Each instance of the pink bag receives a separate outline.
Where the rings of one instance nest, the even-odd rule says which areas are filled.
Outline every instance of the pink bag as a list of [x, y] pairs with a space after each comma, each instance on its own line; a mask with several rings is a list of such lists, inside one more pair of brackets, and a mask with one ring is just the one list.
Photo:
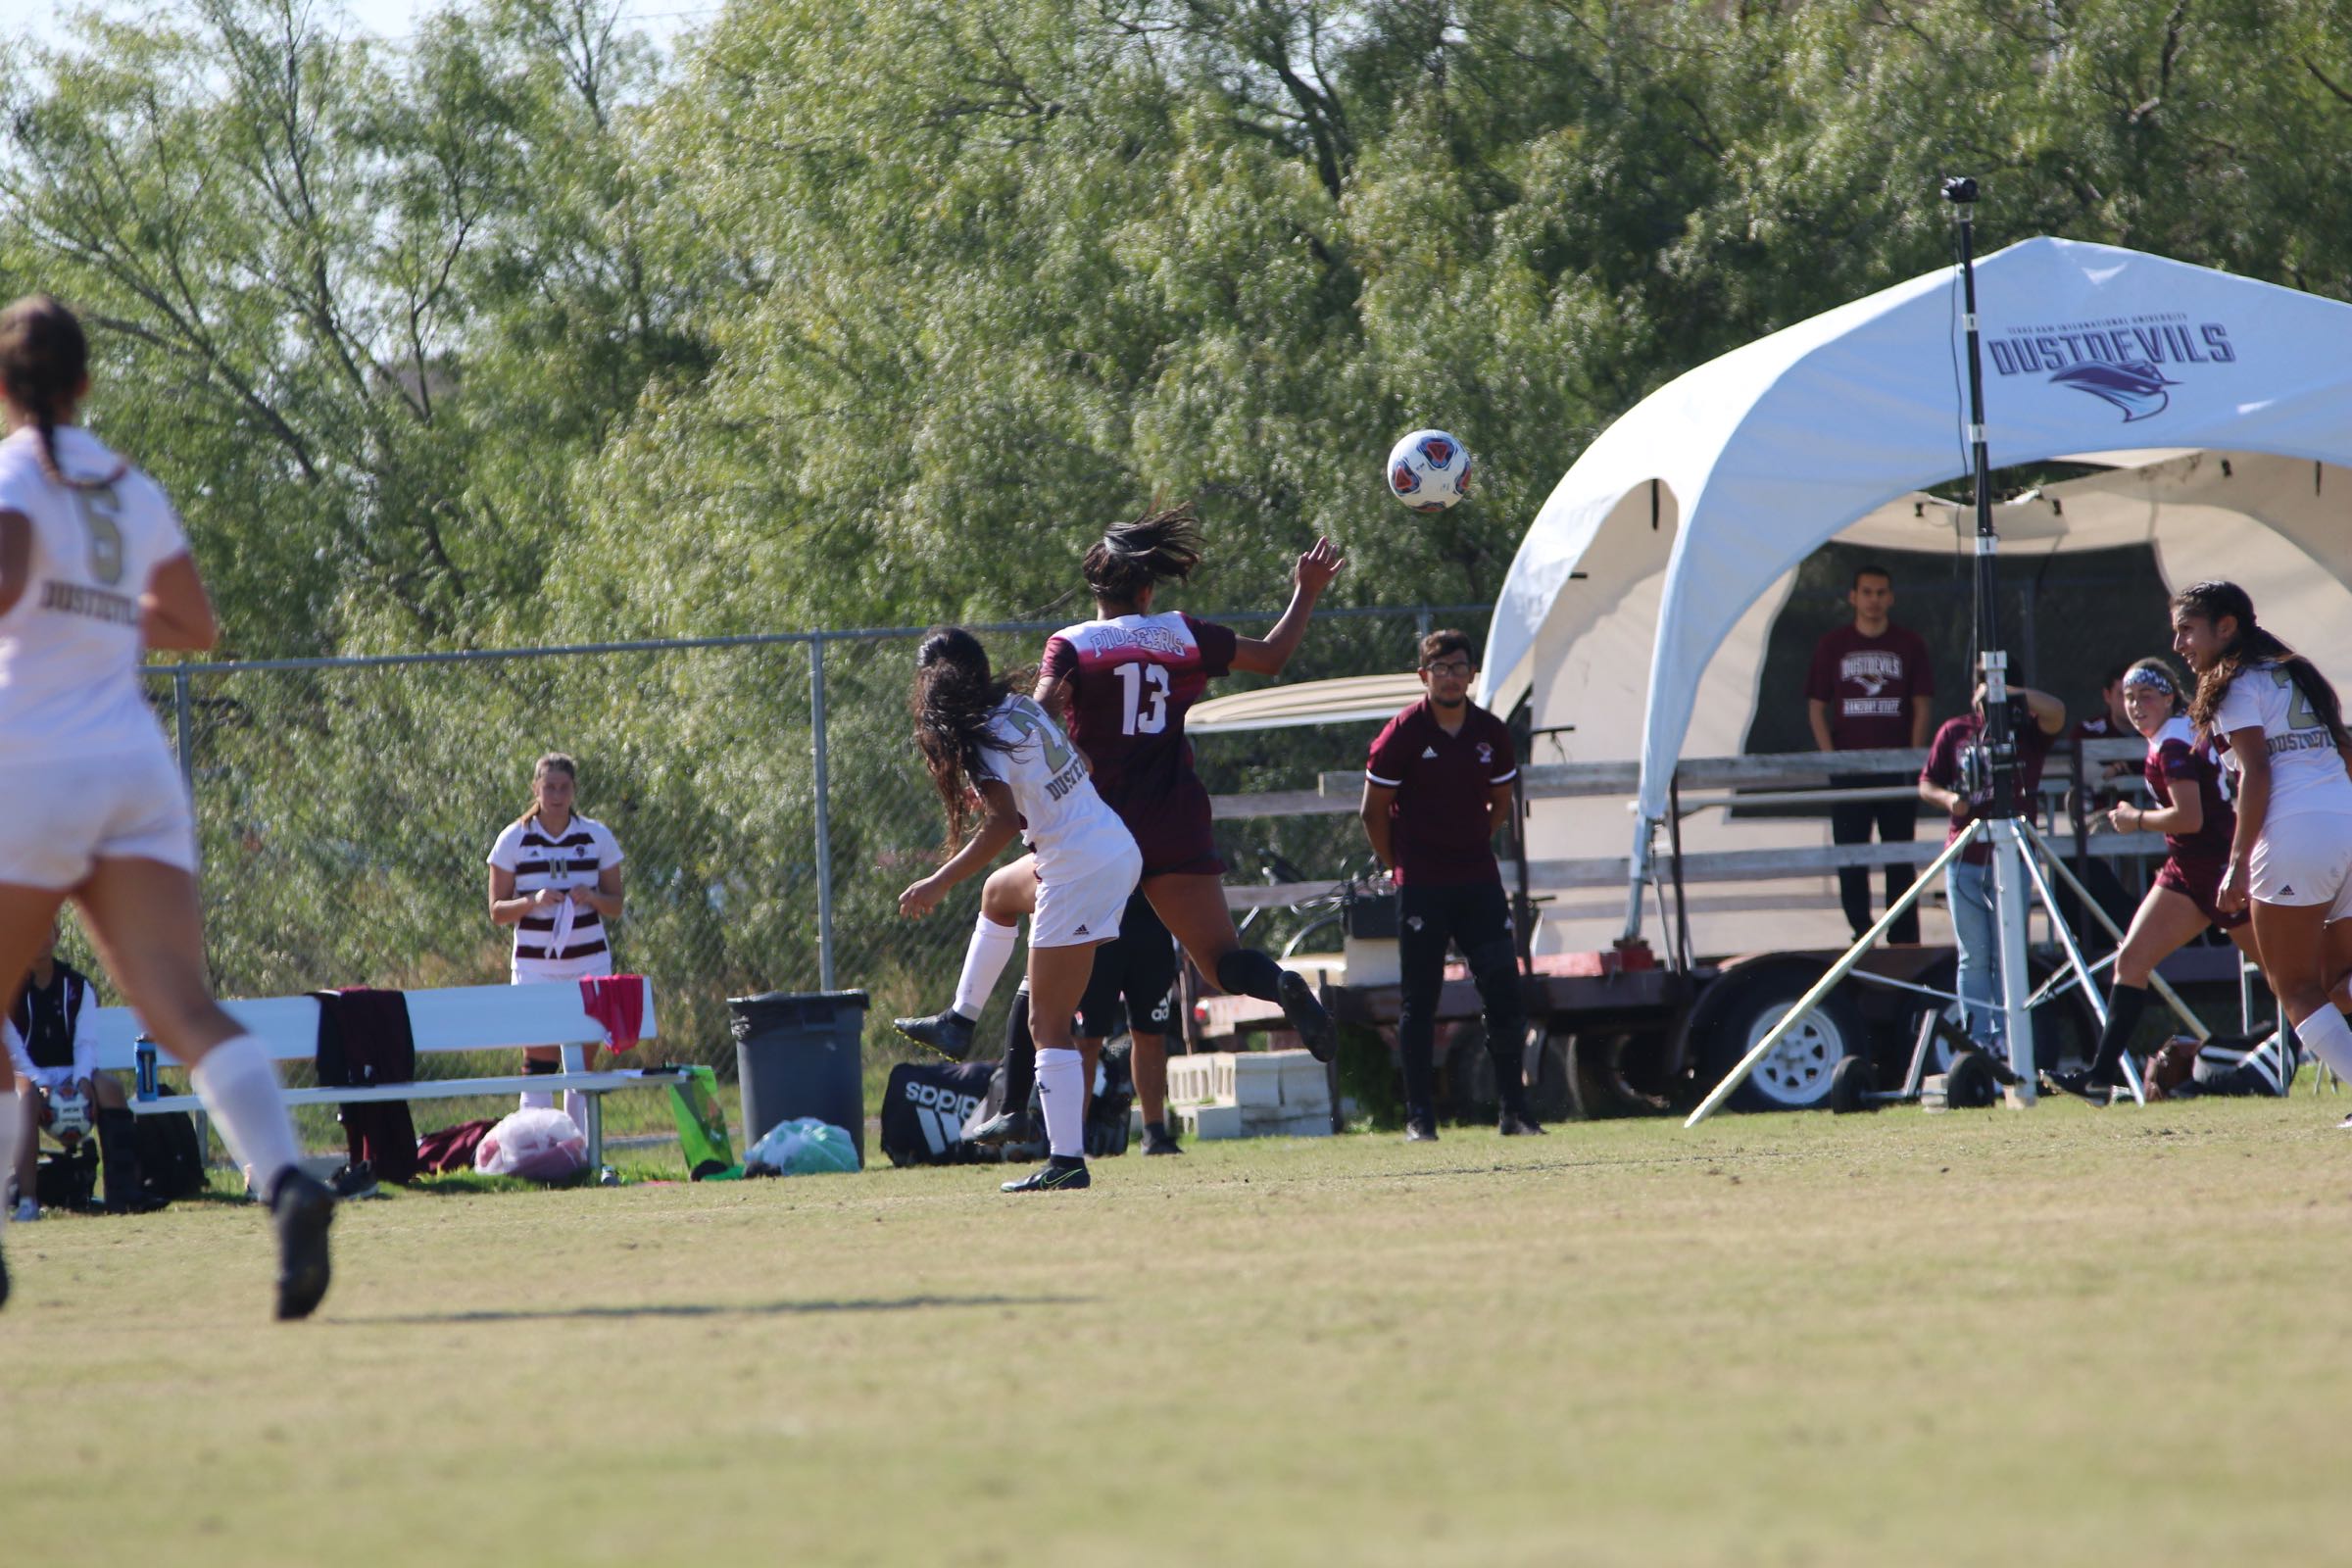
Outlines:
[[568, 1114], [557, 1108], [535, 1107], [516, 1110], [496, 1123], [475, 1151], [474, 1167], [479, 1174], [512, 1176], [548, 1184], [569, 1181], [587, 1169], [586, 1136]]

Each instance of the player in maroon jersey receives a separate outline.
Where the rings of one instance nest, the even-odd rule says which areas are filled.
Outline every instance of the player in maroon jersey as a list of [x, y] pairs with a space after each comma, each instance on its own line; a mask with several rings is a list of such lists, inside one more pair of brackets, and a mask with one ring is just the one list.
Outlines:
[[[1066, 733], [1092, 766], [1095, 789], [1128, 826], [1144, 856], [1142, 891], [1195, 964], [1223, 991], [1278, 1003], [1306, 1049], [1328, 1061], [1337, 1037], [1308, 981], [1240, 942], [1224, 899], [1207, 794], [1195, 771], [1183, 721], [1211, 679], [1233, 672], [1278, 674], [1304, 636], [1315, 602], [1345, 564], [1339, 550], [1324, 537], [1297, 561], [1291, 604], [1264, 639], [1253, 639], [1180, 612], [1153, 612], [1157, 584], [1187, 579], [1202, 556], [1200, 526], [1189, 507], [1178, 507], [1110, 527], [1083, 560], [1098, 615], [1054, 634], [1047, 643], [1036, 699], [1050, 713], [1067, 714]], [[956, 1056], [967, 1054], [979, 998], [1003, 965], [988, 950], [996, 943], [1010, 955], [1010, 924], [990, 914], [1006, 906], [996, 881], [990, 880], [955, 1009], [932, 1017], [896, 1020], [901, 1033]], [[1015, 1004], [1010, 1054], [1022, 1048], [1022, 1010]]]
[[2095, 1059], [2087, 1072], [2048, 1074], [2055, 1087], [2104, 1102], [2122, 1085], [2121, 1063], [2147, 1002], [2150, 977], [2157, 964], [2214, 924], [2227, 932], [2248, 958], [2259, 960], [2246, 908], [2224, 912], [2217, 900], [2235, 830], [2235, 812], [2221, 789], [2220, 766], [2210, 742], [2201, 742], [2185, 716], [2187, 704], [2178, 677], [2163, 660], [2150, 658], [2133, 662], [2123, 675], [2123, 704], [2132, 726], [2149, 742], [2142, 772], [2155, 802], [2153, 808], [2121, 802], [2107, 813], [2119, 832], [2161, 832], [2170, 852], [2132, 921], [2117, 959], [2108, 1015]]

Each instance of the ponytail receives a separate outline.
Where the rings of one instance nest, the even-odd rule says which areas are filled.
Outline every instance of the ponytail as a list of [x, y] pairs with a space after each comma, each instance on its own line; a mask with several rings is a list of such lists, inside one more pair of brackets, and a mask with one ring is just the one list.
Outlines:
[[57, 454], [56, 431], [88, 380], [88, 340], [74, 313], [50, 295], [38, 294], [20, 299], [0, 313], [0, 395], [29, 417], [37, 430], [39, 463], [46, 477], [60, 485], [88, 489], [103, 488], [120, 478], [122, 470], [98, 480], [72, 480], [62, 472]]
[[1087, 553], [1081, 565], [1084, 577], [1097, 599], [1111, 604], [1133, 604], [1140, 593], [1161, 580], [1184, 580], [1198, 565], [1204, 552], [1199, 521], [1189, 504], [1152, 512], [1131, 522], [1113, 525]]

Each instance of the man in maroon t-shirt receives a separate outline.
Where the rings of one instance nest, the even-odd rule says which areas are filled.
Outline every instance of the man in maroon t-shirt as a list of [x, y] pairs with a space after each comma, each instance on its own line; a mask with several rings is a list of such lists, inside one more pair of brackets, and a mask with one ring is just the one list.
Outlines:
[[1494, 830], [1508, 819], [1517, 768], [1513, 740], [1505, 722], [1467, 699], [1477, 672], [1468, 636], [1456, 629], [1431, 632], [1420, 645], [1419, 675], [1427, 695], [1392, 719], [1371, 746], [1360, 814], [1372, 848], [1398, 888], [1400, 997], [1397, 1036], [1404, 1080], [1408, 1141], [1431, 1141], [1437, 1137], [1433, 1086], [1436, 1011], [1448, 943], [1459, 948], [1479, 992], [1501, 1102], [1499, 1131], [1506, 1136], [1542, 1133], [1526, 1100], [1521, 1063], [1526, 1025], [1510, 910], [1492, 845]]
[[[1934, 692], [1932, 665], [1923, 639], [1889, 620], [1894, 597], [1890, 573], [1882, 565], [1866, 564], [1856, 569], [1847, 597], [1855, 619], [1823, 635], [1816, 647], [1806, 680], [1809, 721], [1816, 745], [1823, 752], [1923, 747], [1928, 741]], [[1851, 802], [1831, 807], [1832, 842], [1840, 845], [1869, 843], [1874, 823], [1883, 843], [1912, 842], [1916, 837], [1917, 802], [1906, 799]], [[1867, 867], [1839, 868], [1840, 904], [1856, 940], [1874, 924]], [[1886, 900], [1889, 908], [1913, 883], [1913, 867], [1889, 863], [1885, 869]], [[1834, 774], [1833, 783], [1842, 786], [1909, 784], [1904, 773]], [[1889, 942], [1914, 945], [1920, 940], [1917, 913], [1908, 909], [1888, 931]]]

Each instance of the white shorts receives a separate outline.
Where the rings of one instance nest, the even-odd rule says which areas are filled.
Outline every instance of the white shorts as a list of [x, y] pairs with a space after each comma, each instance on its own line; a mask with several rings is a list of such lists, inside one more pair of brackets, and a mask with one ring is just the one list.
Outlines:
[[2352, 916], [2352, 815], [2317, 810], [2266, 821], [2249, 859], [2251, 898], [2274, 905], [2299, 906], [2329, 905], [2331, 920]]
[[610, 948], [606, 951], [582, 957], [563, 960], [511, 957], [511, 983], [517, 985], [573, 981], [586, 977], [610, 976], [614, 973]]
[[1028, 941], [1032, 949], [1088, 945], [1116, 938], [1126, 904], [1141, 878], [1143, 858], [1131, 838], [1122, 835], [1122, 843], [1107, 846], [1102, 856], [1067, 866], [1058, 862], [1050, 871], [1040, 862], [1040, 883]]
[[152, 748], [101, 758], [0, 766], [0, 798], [8, 807], [0, 815], [0, 883], [63, 892], [80, 886], [100, 858], [142, 858], [156, 860], [194, 874], [198, 863], [193, 821], [183, 781], [160, 736]]

